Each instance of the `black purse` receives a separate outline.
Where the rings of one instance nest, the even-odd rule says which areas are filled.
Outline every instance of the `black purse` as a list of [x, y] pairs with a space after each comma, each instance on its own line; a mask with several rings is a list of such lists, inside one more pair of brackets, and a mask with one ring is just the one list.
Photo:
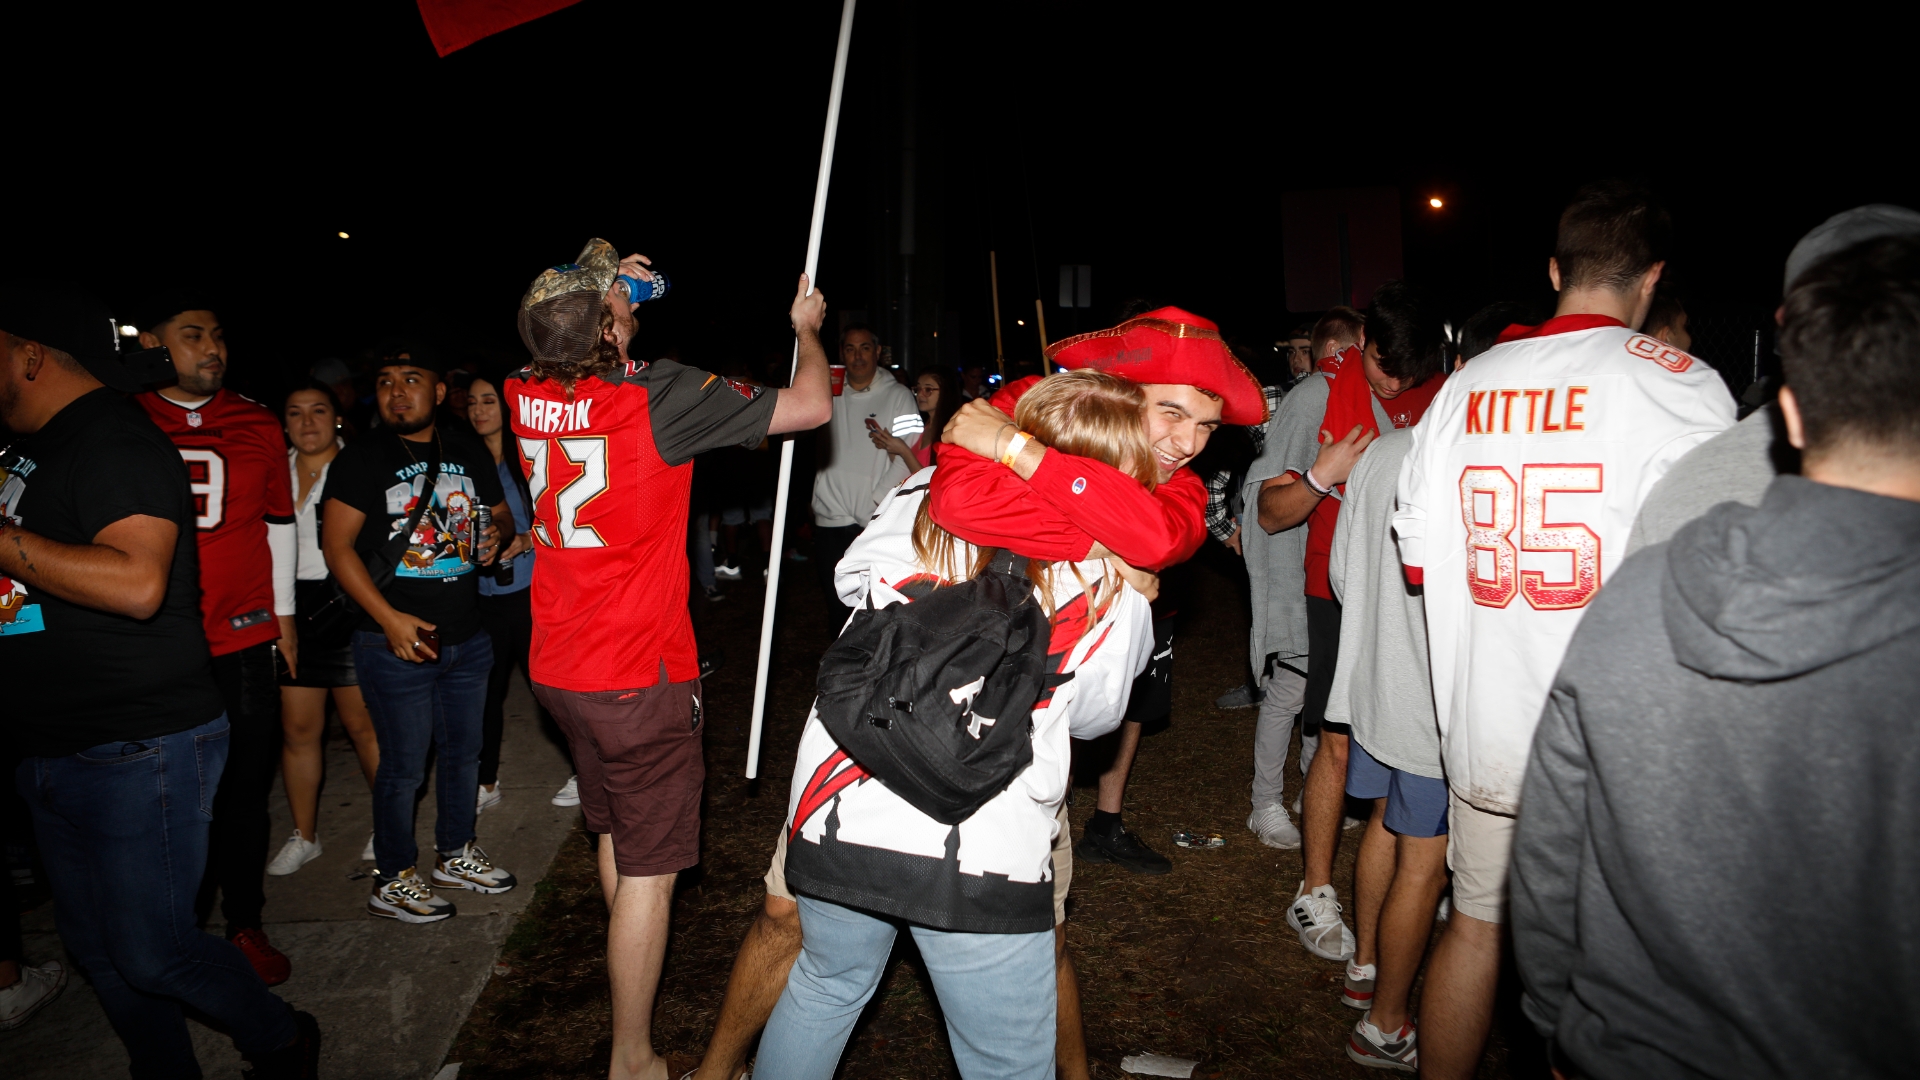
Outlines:
[[[295, 617], [302, 649], [333, 650], [344, 646], [367, 615], [330, 572], [323, 584], [325, 599], [310, 611], [299, 611]], [[430, 467], [419, 499], [403, 530], [377, 551], [361, 557], [376, 589], [382, 592], [392, 583], [410, 540], [431, 501], [441, 466], [437, 455]]]

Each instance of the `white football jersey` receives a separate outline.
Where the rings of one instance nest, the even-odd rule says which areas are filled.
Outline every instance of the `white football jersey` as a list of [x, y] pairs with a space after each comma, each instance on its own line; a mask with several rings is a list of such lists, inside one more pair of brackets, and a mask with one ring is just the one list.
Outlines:
[[1678, 458], [1734, 422], [1734, 403], [1717, 373], [1704, 361], [1610, 320], [1573, 316], [1551, 320], [1531, 334], [1482, 353], [1449, 379], [1422, 419], [1400, 474], [1394, 526], [1408, 575], [1424, 584], [1434, 696], [1448, 783], [1462, 799], [1485, 811], [1515, 814], [1534, 731], [1553, 677], [1585, 608], [1623, 560], [1637, 511], [1647, 494]]

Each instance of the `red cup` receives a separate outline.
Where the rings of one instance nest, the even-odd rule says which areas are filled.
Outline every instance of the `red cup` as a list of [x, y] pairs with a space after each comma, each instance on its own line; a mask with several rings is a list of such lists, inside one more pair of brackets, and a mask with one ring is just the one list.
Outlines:
[[847, 369], [845, 365], [831, 364], [830, 369], [830, 380], [832, 396], [842, 396], [845, 383]]

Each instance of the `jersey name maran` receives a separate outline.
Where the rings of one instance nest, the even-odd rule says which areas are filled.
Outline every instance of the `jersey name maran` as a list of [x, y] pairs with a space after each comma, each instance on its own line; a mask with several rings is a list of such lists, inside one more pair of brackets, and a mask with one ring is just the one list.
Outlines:
[[594, 398], [588, 397], [573, 401], [545, 400], [529, 397], [520, 397], [518, 404], [519, 427], [524, 430], [546, 434], [566, 433], [590, 428], [590, 411], [595, 402]]
[[1485, 811], [1515, 813], [1531, 737], [1555, 671], [1584, 610], [1621, 562], [1639, 504], [1675, 460], [1734, 421], [1733, 402], [1715, 371], [1695, 358], [1610, 320], [1568, 316], [1477, 356], [1448, 380], [1418, 427], [1401, 473], [1394, 525], [1408, 576], [1424, 585], [1435, 701], [1449, 785], [1464, 799]]

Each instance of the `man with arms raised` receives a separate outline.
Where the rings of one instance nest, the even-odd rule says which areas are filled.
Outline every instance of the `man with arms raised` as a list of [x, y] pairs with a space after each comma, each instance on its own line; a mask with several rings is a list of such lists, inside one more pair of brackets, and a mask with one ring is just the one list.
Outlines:
[[800, 344], [794, 388], [771, 391], [664, 360], [642, 361], [624, 355], [634, 327], [626, 279], [651, 280], [642, 255], [621, 260], [610, 244], [595, 238], [576, 259], [538, 276], [520, 304], [520, 331], [534, 362], [505, 380], [505, 405], [532, 497], [536, 559], [532, 598], [534, 625], [529, 666], [536, 695], [569, 737], [586, 825], [599, 835], [599, 871], [610, 914], [608, 960], [613, 1016], [611, 1080], [666, 1078], [666, 1064], [651, 1049], [651, 1019], [666, 943], [675, 875], [699, 861], [699, 812], [704, 774], [700, 669], [688, 609], [687, 524], [694, 455], [725, 445], [755, 446], [767, 436], [817, 427], [832, 415], [826, 356], [818, 338], [826, 303], [803, 276], [789, 314]]
[[321, 1036], [311, 1016], [295, 1012], [269, 992], [242, 950], [195, 927], [192, 903], [206, 867], [211, 805], [229, 749], [228, 722], [210, 666], [198, 603], [195, 503], [179, 453], [124, 394], [174, 379], [164, 352], [122, 357], [123, 335], [103, 304], [79, 294], [0, 289], [0, 420], [15, 438], [0, 454], [0, 671], [6, 672], [5, 728], [24, 753], [14, 779], [29, 807], [54, 894], [59, 933], [91, 983], [138, 1076], [200, 1076], [183, 1011], [188, 1006], [219, 1023], [261, 1078], [314, 1076]]
[[261, 924], [270, 831], [267, 802], [280, 754], [280, 699], [273, 652], [277, 645], [292, 670], [298, 663], [292, 590], [297, 542], [284, 438], [279, 423], [267, 408], [224, 387], [229, 352], [218, 315], [194, 297], [181, 295], [156, 298], [142, 317], [140, 342], [145, 348], [167, 347], [178, 375], [177, 384], [135, 398], [185, 460], [195, 499], [204, 628], [231, 729], [229, 757], [214, 805], [208, 872], [196, 910], [204, 920], [217, 887], [228, 935], [271, 986], [289, 978], [290, 961], [269, 943]]
[[1549, 276], [1559, 295], [1555, 316], [1537, 327], [1510, 327], [1501, 342], [1450, 378], [1417, 428], [1400, 477], [1394, 525], [1409, 580], [1424, 585], [1436, 711], [1450, 796], [1448, 861], [1454, 873], [1454, 914], [1432, 958], [1422, 999], [1419, 1065], [1429, 1077], [1468, 1078], [1477, 1067], [1491, 1019], [1507, 903], [1507, 870], [1528, 750], [1554, 671], [1588, 604], [1620, 565], [1635, 515], [1646, 494], [1679, 457], [1733, 423], [1734, 404], [1714, 369], [1679, 350], [1638, 332], [1665, 264], [1670, 228], [1665, 212], [1637, 187], [1606, 181], [1581, 189], [1561, 217]]

